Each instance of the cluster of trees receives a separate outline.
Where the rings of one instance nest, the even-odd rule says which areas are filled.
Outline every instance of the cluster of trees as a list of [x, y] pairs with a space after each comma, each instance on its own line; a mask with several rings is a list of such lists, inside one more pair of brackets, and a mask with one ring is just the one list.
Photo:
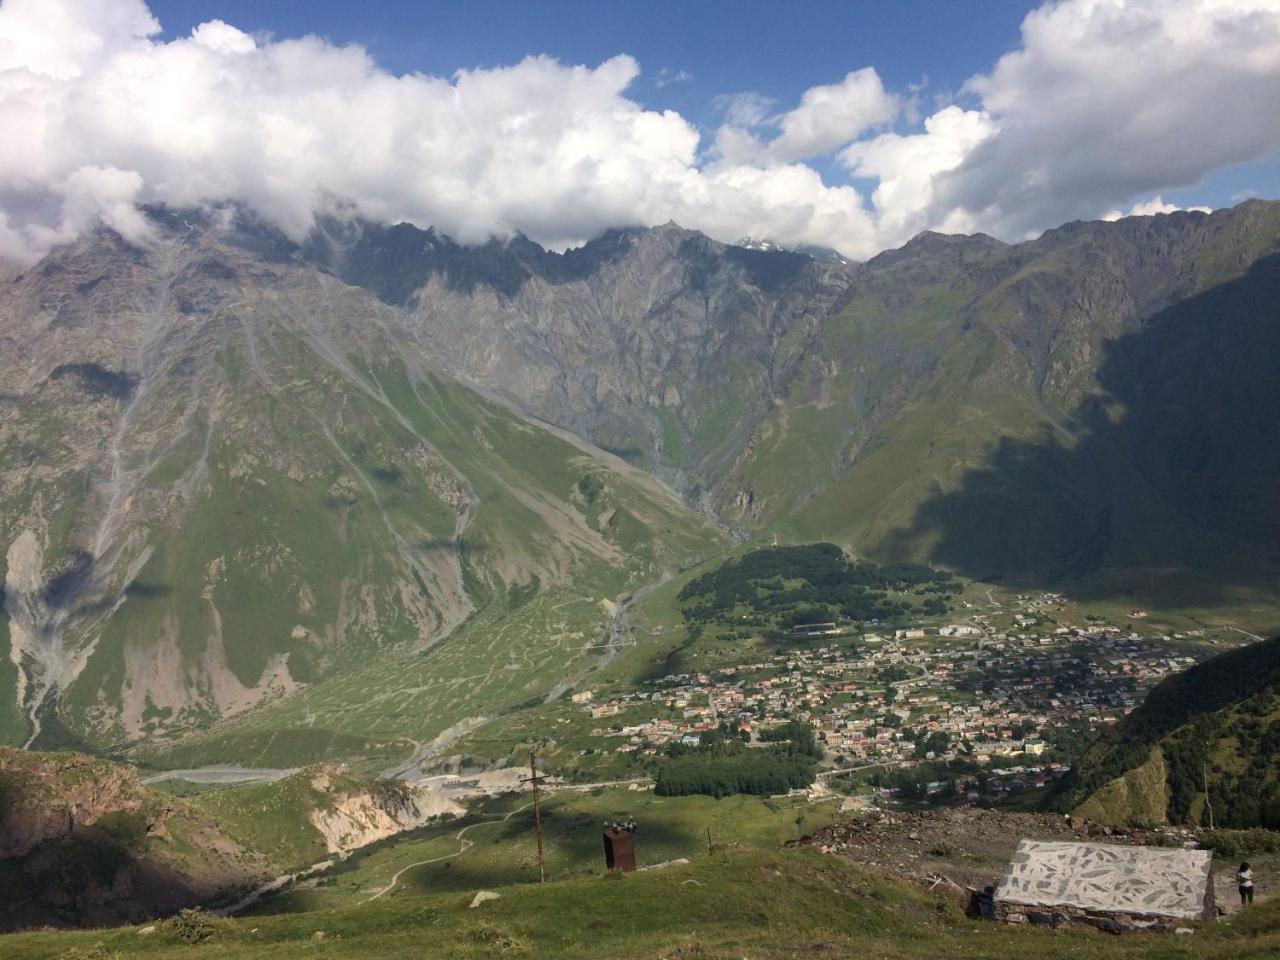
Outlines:
[[938, 731], [919, 738], [916, 742], [913, 753], [915, 758], [921, 760], [925, 759], [930, 752], [938, 757], [950, 747], [950, 738], [947, 733]]
[[866, 562], [852, 563], [837, 545], [824, 543], [756, 550], [688, 582], [679, 595], [686, 619], [693, 624], [722, 620], [743, 608], [762, 618], [771, 619], [785, 629], [798, 624], [843, 618], [850, 621], [893, 620], [915, 611], [906, 594], [914, 588], [919, 597], [933, 591], [942, 595], [925, 598], [920, 608], [924, 613], [945, 614], [949, 591], [955, 587], [954, 575], [921, 564], [903, 563], [884, 566]]
[[927, 767], [918, 767], [913, 769], [899, 769], [886, 772], [873, 773], [867, 780], [874, 786], [897, 790], [897, 796], [902, 799], [920, 801], [930, 799], [928, 785], [932, 782], [942, 782], [941, 792], [931, 795], [936, 800], [948, 800], [953, 798], [959, 793], [959, 783], [954, 777], [941, 775], [937, 771]]
[[760, 738], [772, 744], [765, 748], [748, 748], [737, 730], [726, 724], [701, 734], [699, 746], [676, 743], [668, 744], [666, 761], [655, 772], [655, 793], [664, 796], [703, 794], [719, 798], [735, 794], [772, 795], [807, 786], [815, 780], [817, 762], [822, 753], [813, 727], [806, 723], [795, 721], [763, 732]]
[[716, 729], [699, 733], [699, 744], [695, 746], [678, 741], [669, 742], [664, 751], [667, 757], [672, 758], [694, 755], [705, 757], [726, 755], [737, 751], [743, 743], [749, 740], [749, 734], [727, 722], [722, 722]]
[[792, 753], [820, 759], [822, 755], [822, 749], [818, 743], [815, 728], [810, 724], [796, 719], [785, 724], [764, 729], [758, 735], [761, 741], [773, 743], [787, 743]]
[[[1230, 828], [1262, 827], [1280, 830], [1280, 774], [1274, 760], [1280, 753], [1280, 698], [1271, 689], [1254, 695], [1235, 709], [1199, 717], [1163, 742], [1169, 789], [1168, 816], [1174, 823], [1197, 819], [1201, 825], [1209, 825], [1208, 809], [1200, 802], [1207, 784], [1212, 805], [1214, 826]], [[1236, 754], [1225, 767], [1220, 763], [1229, 744]]]
[[655, 777], [655, 794], [663, 796], [702, 794], [719, 798], [736, 794], [771, 795], [810, 785], [814, 781], [816, 768], [813, 758], [778, 747], [750, 749], [744, 747], [737, 751], [716, 756], [691, 755], [667, 761], [659, 768]]
[[[1221, 739], [1221, 725], [1227, 718], [1211, 716], [1237, 704], [1248, 713], [1248, 703], [1260, 704], [1280, 688], [1280, 637], [1231, 651], [1162, 681], [1149, 693], [1144, 703], [1088, 749], [1064, 781], [1058, 803], [1062, 809], [1071, 809], [1109, 781], [1146, 762], [1154, 745], [1163, 745], [1170, 786], [1169, 818], [1179, 823], [1191, 814], [1196, 797], [1203, 794], [1205, 771], [1214, 744]], [[1258, 809], [1258, 816], [1269, 816], [1269, 776], [1241, 778], [1238, 787], [1220, 790], [1223, 799], [1213, 796], [1216, 821], [1220, 802], [1225, 810], [1232, 794], [1242, 798], [1241, 814]], [[1274, 756], [1253, 748], [1266, 739], [1262, 731], [1246, 736], [1242, 748], [1251, 756], [1266, 758]], [[1233, 825], [1253, 825], [1237, 819]]]

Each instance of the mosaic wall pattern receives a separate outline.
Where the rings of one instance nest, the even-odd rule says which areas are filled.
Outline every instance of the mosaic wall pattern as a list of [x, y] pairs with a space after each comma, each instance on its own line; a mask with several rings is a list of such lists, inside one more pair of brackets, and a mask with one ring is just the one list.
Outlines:
[[1188, 918], [1200, 917], [1205, 911], [1205, 897], [1211, 870], [1211, 853], [1207, 851], [1081, 843], [1022, 840], [997, 888], [995, 901], [1030, 906], [1072, 906], [1087, 910]]

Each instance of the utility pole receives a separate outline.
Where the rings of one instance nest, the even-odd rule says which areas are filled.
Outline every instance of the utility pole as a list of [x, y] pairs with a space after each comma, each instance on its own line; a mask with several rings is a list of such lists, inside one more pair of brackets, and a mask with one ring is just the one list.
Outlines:
[[1210, 796], [1207, 775], [1207, 761], [1202, 764], [1202, 770], [1204, 789], [1204, 798], [1209, 820], [1209, 830], [1214, 830], [1214, 816]]
[[531, 777], [521, 780], [532, 785], [535, 817], [535, 830], [537, 845], [539, 873], [541, 883], [545, 883], [546, 879], [545, 870], [543, 837], [541, 825], [539, 785], [544, 778], [540, 777], [536, 768], [536, 750], [530, 749], [530, 765]]

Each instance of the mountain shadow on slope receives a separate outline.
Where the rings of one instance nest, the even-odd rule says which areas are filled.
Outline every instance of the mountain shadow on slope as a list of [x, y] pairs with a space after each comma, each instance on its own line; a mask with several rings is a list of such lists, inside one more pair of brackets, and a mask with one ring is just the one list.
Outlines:
[[[939, 492], [921, 505], [910, 528], [893, 535], [885, 553], [908, 555], [912, 544], [931, 541], [930, 561], [970, 577], [1048, 586], [1127, 568], [1133, 595], [1160, 594], [1158, 570], [1210, 570], [1227, 585], [1234, 576], [1258, 583], [1280, 572], [1280, 446], [1273, 441], [1280, 429], [1280, 254], [1256, 261], [1245, 275], [1182, 301], [1147, 318], [1135, 332], [1107, 341], [1097, 379], [1104, 391], [1083, 402], [1058, 429], [1046, 425], [1037, 439], [999, 438], [986, 466], [968, 471], [957, 490]], [[1146, 582], [1132, 570], [1151, 571]], [[1221, 595], [1195, 598], [1205, 602], [1222, 599]]]

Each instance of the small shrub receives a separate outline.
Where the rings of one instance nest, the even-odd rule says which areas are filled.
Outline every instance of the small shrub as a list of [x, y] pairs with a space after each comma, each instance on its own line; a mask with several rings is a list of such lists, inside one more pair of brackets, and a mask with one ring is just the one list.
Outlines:
[[945, 842], [939, 842], [929, 849], [928, 853], [932, 856], [940, 858], [948, 858], [953, 856], [954, 852], [953, 848]]
[[577, 484], [578, 492], [588, 504], [594, 504], [604, 488], [604, 484], [600, 477], [592, 472], [580, 478]]
[[519, 951], [523, 949], [522, 944], [512, 936], [492, 925], [484, 924], [472, 927], [467, 934], [474, 943], [499, 951]]
[[1270, 830], [1262, 828], [1228, 829], [1210, 831], [1200, 840], [1200, 847], [1213, 851], [1215, 856], [1230, 860], [1241, 860], [1251, 855], [1280, 852], [1280, 831]]
[[216, 935], [216, 925], [213, 918], [199, 908], [188, 908], [181, 911], [167, 921], [167, 926], [182, 942], [192, 945], [208, 942]]

